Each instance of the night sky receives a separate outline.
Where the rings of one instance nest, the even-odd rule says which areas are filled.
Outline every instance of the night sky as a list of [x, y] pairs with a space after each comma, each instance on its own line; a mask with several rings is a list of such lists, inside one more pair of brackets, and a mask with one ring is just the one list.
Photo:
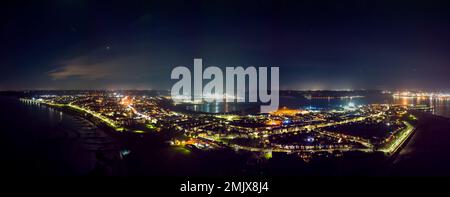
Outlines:
[[204, 66], [280, 66], [280, 84], [282, 89], [413, 89], [450, 91], [450, 1], [444, 1], [274, 1], [216, 1], [212, 0], [198, 1], [163, 1], [157, 2], [128, 0], [123, 2], [105, 1], [58, 0], [54, 1], [11, 1], [0, 6], [0, 90], [49, 89], [169, 89], [175, 81], [170, 80], [170, 73], [173, 67], [193, 65], [193, 58], [203, 58]]

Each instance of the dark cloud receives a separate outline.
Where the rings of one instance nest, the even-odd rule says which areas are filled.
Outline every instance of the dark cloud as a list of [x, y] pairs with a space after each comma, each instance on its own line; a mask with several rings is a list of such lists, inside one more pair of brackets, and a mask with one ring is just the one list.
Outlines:
[[450, 90], [449, 66], [450, 62], [450, 6], [448, 1], [320, 1], [174, 1], [129, 1], [122, 3], [111, 1], [82, 1], [49, 1], [21, 3], [8, 3], [0, 8], [0, 50], [0, 63], [3, 71], [0, 80], [0, 89], [34, 89], [45, 88], [70, 89], [131, 88], [135, 87], [144, 88], [168, 89], [173, 82], [169, 78], [172, 67], [192, 65], [194, 58], [203, 58], [205, 66], [280, 66], [282, 89], [293, 89], [408, 88]]

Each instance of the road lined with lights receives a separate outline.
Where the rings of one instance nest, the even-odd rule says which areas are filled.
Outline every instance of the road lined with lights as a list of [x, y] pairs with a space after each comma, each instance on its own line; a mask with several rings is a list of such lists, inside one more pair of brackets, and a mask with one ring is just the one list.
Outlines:
[[406, 128], [403, 129], [403, 131], [400, 131], [400, 136], [396, 137], [394, 141], [389, 143], [388, 147], [384, 148], [380, 148], [379, 150], [388, 154], [394, 154], [403, 144], [409, 137], [414, 131], [416, 129], [411, 124], [405, 121], [402, 122], [405, 124]]
[[[88, 95], [88, 96], [44, 97], [32, 101], [56, 107], [63, 107], [87, 114], [117, 131], [133, 131], [137, 133], [144, 133], [149, 130], [143, 128], [155, 129], [154, 120], [163, 122], [157, 126], [159, 131], [162, 128], [171, 129], [175, 128], [179, 131], [184, 131], [184, 138], [198, 139], [197, 144], [214, 144], [218, 147], [225, 147], [237, 150], [243, 150], [253, 152], [315, 153], [336, 151], [340, 152], [353, 151], [371, 152], [378, 151], [388, 154], [397, 152], [415, 129], [409, 122], [403, 122], [404, 126], [400, 126], [399, 118], [407, 112], [406, 108], [392, 105], [370, 105], [319, 112], [314, 113], [304, 110], [283, 108], [271, 114], [259, 114], [255, 116], [225, 115], [192, 115], [174, 116], [172, 112], [163, 109], [158, 104], [137, 96], [105, 96], [101, 97]], [[390, 117], [395, 118], [397, 126], [404, 129], [392, 132], [390, 140], [386, 140], [382, 148], [374, 149], [374, 147], [380, 147], [380, 142], [370, 137], [363, 137], [358, 133], [344, 134], [327, 130], [326, 128], [342, 125], [355, 124], [385, 121]], [[315, 135], [326, 140], [313, 145], [310, 141], [297, 141], [293, 144], [288, 141], [276, 141], [280, 139], [311, 132]], [[284, 124], [284, 120], [295, 121], [302, 124]], [[133, 127], [128, 125], [140, 125], [145, 127]], [[238, 141], [242, 139], [247, 141]]]

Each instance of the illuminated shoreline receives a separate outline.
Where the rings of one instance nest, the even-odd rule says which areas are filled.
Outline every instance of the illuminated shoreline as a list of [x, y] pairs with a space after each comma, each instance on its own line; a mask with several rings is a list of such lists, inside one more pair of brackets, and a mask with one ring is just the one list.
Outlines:
[[[122, 124], [105, 116], [116, 110], [129, 110], [130, 116], [147, 121], [162, 122], [159, 126], [163, 126], [167, 130], [174, 129], [185, 136], [186, 140], [175, 139], [171, 140], [171, 144], [177, 146], [193, 146], [203, 150], [219, 148], [228, 148], [236, 151], [240, 150], [264, 153], [280, 152], [289, 153], [316, 153], [327, 152], [333, 155], [336, 151], [340, 153], [352, 151], [357, 151], [369, 153], [374, 152], [383, 152], [390, 155], [398, 151], [399, 149], [413, 132], [414, 127], [409, 123], [403, 121], [403, 129], [392, 133], [387, 141], [381, 144], [366, 137], [361, 137], [362, 133], [342, 133], [328, 130], [334, 128], [349, 125], [363, 125], [369, 123], [384, 121], [390, 117], [397, 122], [398, 127], [400, 127], [400, 119], [407, 111], [407, 107], [396, 105], [369, 105], [353, 106], [339, 110], [321, 111], [317, 112], [313, 111], [282, 108], [275, 112], [268, 114], [240, 115], [212, 115], [204, 114], [188, 115], [164, 110], [160, 106], [149, 103], [142, 106], [142, 98], [127, 96], [118, 97], [114, 94], [113, 99], [117, 108], [113, 108], [109, 111], [97, 106], [109, 97], [105, 95], [103, 100], [96, 96], [89, 95], [79, 96], [69, 96], [65, 99], [58, 96], [48, 97], [43, 97], [36, 99], [22, 99], [26, 101], [40, 103], [52, 107], [63, 108], [78, 112], [82, 115], [86, 114], [117, 132], [131, 131], [140, 134], [147, 132], [140, 129], [129, 129]], [[304, 144], [296, 145], [272, 141], [274, 136], [284, 136], [307, 135], [311, 136], [311, 142], [298, 142]], [[251, 124], [262, 124], [254, 128], [243, 125], [235, 125], [234, 123], [249, 119], [257, 122]], [[248, 144], [243, 144], [233, 141], [237, 139], [244, 139], [252, 141], [264, 146]], [[149, 105], [161, 111], [155, 112], [157, 116], [147, 112]], [[230, 132], [221, 133], [221, 129], [215, 127], [222, 127]], [[90, 110], [80, 106], [73, 103], [79, 103], [83, 106], [88, 106]], [[310, 143], [323, 138], [324, 142]], [[313, 121], [305, 119], [303, 117], [312, 117]], [[150, 129], [155, 129], [153, 123]]]
[[450, 94], [446, 93], [438, 93], [420, 92], [413, 92], [406, 91], [402, 92], [396, 92], [392, 94], [394, 98], [406, 98], [431, 99], [450, 99]]

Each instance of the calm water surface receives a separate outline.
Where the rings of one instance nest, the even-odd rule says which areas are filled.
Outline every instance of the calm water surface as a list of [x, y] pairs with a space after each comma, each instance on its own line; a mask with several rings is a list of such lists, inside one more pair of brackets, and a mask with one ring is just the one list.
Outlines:
[[[366, 97], [349, 99], [350, 98], [342, 99], [311, 99], [288, 97], [280, 97], [280, 106], [285, 106], [290, 108], [313, 109], [328, 109], [336, 107], [345, 106], [351, 104], [357, 105], [372, 104], [420, 104], [434, 107], [434, 114], [446, 117], [450, 117], [450, 100], [434, 99], [406, 98], [395, 98], [391, 96], [378, 95], [380, 96], [370, 96]], [[203, 104], [191, 105], [187, 107], [188, 110], [200, 112], [213, 113], [217, 113], [232, 112], [244, 110], [251, 108], [257, 107], [257, 105], [236, 104], [230, 103], [205, 103]]]
[[0, 97], [0, 108], [2, 124], [0, 134], [0, 145], [2, 153], [0, 164], [2, 168], [7, 174], [21, 175], [88, 175], [95, 172], [103, 163], [101, 157], [108, 157], [104, 150], [118, 150], [113, 139], [109, 138], [106, 134], [87, 121], [41, 105], [23, 102], [11, 97]]

